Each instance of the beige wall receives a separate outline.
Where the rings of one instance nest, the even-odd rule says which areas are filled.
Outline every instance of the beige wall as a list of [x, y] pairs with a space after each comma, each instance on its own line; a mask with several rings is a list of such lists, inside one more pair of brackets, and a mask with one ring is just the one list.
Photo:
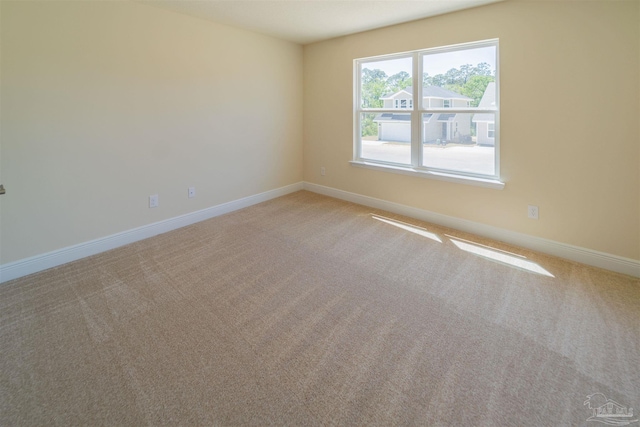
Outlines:
[[[0, 198], [0, 265], [301, 181], [307, 181], [620, 256], [640, 260], [640, 5], [636, 2], [535, 2], [511, 1], [305, 46], [301, 46], [131, 2], [14, 2], [0, 1], [0, 180], [9, 192]], [[507, 186], [501, 191], [349, 167], [352, 151], [352, 62], [355, 58], [491, 38], [500, 37], [502, 84], [502, 174]], [[526, 204], [540, 205], [540, 221], [526, 219]], [[160, 194], [160, 208], [148, 209], [148, 195]], [[196, 199], [185, 197], [189, 185], [197, 187]], [[320, 166], [326, 166], [327, 176], [320, 176]]]
[[[301, 181], [302, 179], [302, 105], [303, 49], [299, 45], [219, 25], [133, 2], [1, 2], [1, 124], [0, 179], [8, 191], [0, 200], [0, 265]], [[149, 210], [148, 195], [158, 193], [161, 206]], [[197, 198], [187, 199], [187, 187], [196, 186]]]
[[[640, 79], [640, 3], [635, 1], [562, 2], [508, 1], [491, 5], [305, 46], [304, 91], [304, 176], [306, 181], [594, 250], [640, 260]], [[502, 191], [376, 171], [349, 166], [352, 156], [352, 105], [353, 59], [396, 52], [481, 40], [500, 38], [501, 90], [501, 168], [506, 187]], [[537, 221], [527, 219], [527, 204], [539, 205], [541, 218]], [[321, 166], [326, 167], [326, 176], [319, 175]]]

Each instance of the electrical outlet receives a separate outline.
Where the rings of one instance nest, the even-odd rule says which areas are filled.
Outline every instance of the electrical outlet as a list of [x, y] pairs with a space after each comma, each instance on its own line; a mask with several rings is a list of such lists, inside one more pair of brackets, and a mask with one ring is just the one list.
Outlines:
[[326, 172], [324, 165], [322, 168], [321, 166], [321, 172], [320, 170], [321, 176], [325, 176]]
[[528, 205], [528, 218], [533, 219], [539, 219], [539, 210], [538, 206], [530, 205]]
[[195, 187], [189, 187], [188, 190], [188, 198], [194, 198], [196, 193], [195, 191]]
[[149, 196], [149, 208], [154, 208], [158, 206], [159, 204], [159, 199], [157, 194], [155, 195], [153, 195]]

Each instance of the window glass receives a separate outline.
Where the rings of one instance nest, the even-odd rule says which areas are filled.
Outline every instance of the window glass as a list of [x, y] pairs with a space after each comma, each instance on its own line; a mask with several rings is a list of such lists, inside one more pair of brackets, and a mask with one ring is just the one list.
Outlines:
[[361, 152], [361, 157], [365, 159], [382, 161], [392, 163], [411, 165], [411, 114], [401, 113], [361, 113], [361, 130], [360, 134]]
[[[357, 128], [355, 144], [356, 160], [381, 164], [406, 165], [411, 171], [426, 172], [430, 170], [452, 174], [478, 177], [499, 178], [499, 132], [497, 128], [499, 115], [498, 46], [497, 39], [460, 45], [430, 49], [355, 61], [356, 78], [358, 85], [355, 121]], [[422, 83], [417, 86], [412, 75], [414, 63]], [[414, 104], [413, 99], [421, 100]]]
[[411, 89], [412, 81], [412, 57], [404, 57], [363, 63], [361, 66], [360, 77], [360, 99], [362, 108], [407, 108], [405, 107], [399, 107], [403, 99], [406, 106], [407, 100], [412, 99], [412, 93]]
[[[489, 82], [494, 82], [496, 75], [496, 46], [486, 46], [476, 48], [460, 49], [449, 51], [423, 54], [423, 84], [424, 88], [423, 103], [423, 108], [436, 108], [434, 101], [448, 99], [443, 108], [475, 107], [479, 106]], [[495, 99], [495, 86], [493, 86], [493, 99]]]

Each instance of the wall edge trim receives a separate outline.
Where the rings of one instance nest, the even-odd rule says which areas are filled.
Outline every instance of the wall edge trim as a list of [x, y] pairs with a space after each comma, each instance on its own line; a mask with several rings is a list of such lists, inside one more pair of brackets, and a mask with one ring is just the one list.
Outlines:
[[388, 211], [447, 227], [489, 238], [584, 264], [640, 278], [640, 261], [559, 242], [529, 235], [442, 214], [367, 196], [304, 181], [305, 190], [374, 208]]
[[19, 278], [113, 249], [189, 225], [241, 209], [291, 193], [302, 190], [304, 186], [302, 181], [296, 183], [199, 210], [103, 237], [19, 260], [0, 265], [0, 283]]

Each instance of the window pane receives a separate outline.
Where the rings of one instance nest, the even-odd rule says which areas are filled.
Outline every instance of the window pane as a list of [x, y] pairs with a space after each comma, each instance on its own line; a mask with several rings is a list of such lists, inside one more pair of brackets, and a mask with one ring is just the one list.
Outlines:
[[495, 107], [495, 85], [488, 84], [495, 81], [496, 63], [496, 46], [488, 46], [440, 53], [427, 54], [423, 56], [423, 108], [454, 108], [477, 107], [488, 108]]
[[411, 118], [410, 114], [390, 113], [361, 113], [361, 157], [367, 159], [406, 164], [411, 164]]
[[411, 108], [412, 92], [411, 88], [412, 82], [412, 57], [373, 62], [369, 62], [362, 64], [360, 73], [361, 81], [361, 108], [386, 108], [390, 109], [399, 108]]
[[461, 113], [453, 114], [431, 113], [422, 115], [423, 137], [423, 166], [433, 168], [478, 174], [495, 175], [495, 143], [494, 132], [495, 120], [495, 114], [477, 114]]

